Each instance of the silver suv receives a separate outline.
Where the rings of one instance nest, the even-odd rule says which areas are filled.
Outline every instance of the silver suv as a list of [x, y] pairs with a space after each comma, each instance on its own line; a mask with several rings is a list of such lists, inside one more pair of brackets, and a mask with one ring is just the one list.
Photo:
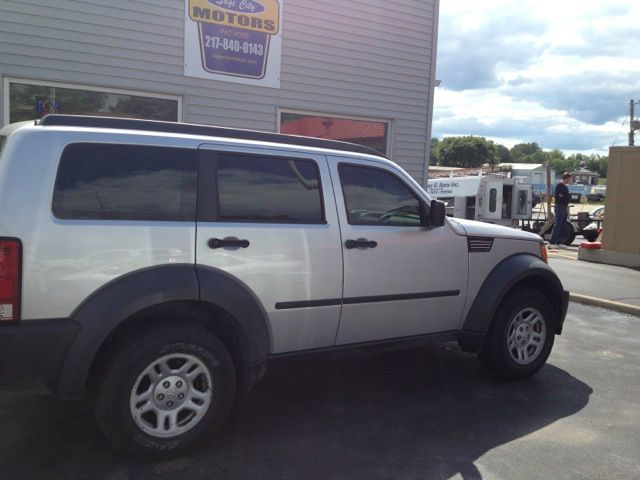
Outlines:
[[569, 298], [554, 272], [546, 265], [546, 249], [538, 236], [504, 227], [445, 217], [443, 204], [432, 200], [405, 171], [370, 148], [341, 142], [205, 126], [122, 119], [52, 115], [35, 122], [8, 125], [0, 133], [0, 378], [5, 382], [21, 379], [37, 379], [62, 398], [91, 398], [98, 424], [116, 448], [160, 454], [181, 452], [205, 441], [220, 427], [231, 408], [237, 389], [247, 390], [264, 374], [268, 360], [277, 356], [376, 346], [399, 347], [456, 340], [464, 351], [477, 352], [484, 365], [502, 377], [522, 380], [542, 367], [563, 324]]

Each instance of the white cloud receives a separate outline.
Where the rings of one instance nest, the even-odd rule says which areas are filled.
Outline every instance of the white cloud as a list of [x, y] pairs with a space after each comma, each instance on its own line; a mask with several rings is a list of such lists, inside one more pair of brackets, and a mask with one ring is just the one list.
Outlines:
[[502, 0], [488, 0], [481, 2], [466, 0], [445, 0], [441, 3], [437, 76], [443, 83], [436, 91], [433, 135], [438, 136], [472, 134], [486, 136], [504, 144], [537, 141], [543, 148], [606, 153], [608, 147], [618, 138], [618, 146], [626, 140], [624, 123], [629, 99], [640, 98], [640, 66], [637, 43], [640, 33], [640, 4], [627, 1], [527, 0], [517, 2]]

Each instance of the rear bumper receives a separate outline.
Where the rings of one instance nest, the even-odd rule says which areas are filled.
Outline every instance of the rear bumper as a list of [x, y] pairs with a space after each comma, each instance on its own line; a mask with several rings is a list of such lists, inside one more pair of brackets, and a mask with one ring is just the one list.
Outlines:
[[52, 391], [56, 390], [63, 362], [72, 343], [80, 329], [80, 325], [72, 320], [68, 319], [52, 319], [48, 320], [24, 320], [18, 323], [4, 326], [0, 324], [0, 385], [9, 386], [23, 382], [31, 382], [42, 384]]

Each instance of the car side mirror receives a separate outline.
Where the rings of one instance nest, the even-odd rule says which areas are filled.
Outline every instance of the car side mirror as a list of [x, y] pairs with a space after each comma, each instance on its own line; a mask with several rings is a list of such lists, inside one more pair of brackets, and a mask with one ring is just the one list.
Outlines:
[[446, 212], [446, 208], [444, 202], [439, 201], [434, 199], [431, 203], [429, 211], [429, 225], [432, 227], [438, 227], [443, 226], [445, 222]]

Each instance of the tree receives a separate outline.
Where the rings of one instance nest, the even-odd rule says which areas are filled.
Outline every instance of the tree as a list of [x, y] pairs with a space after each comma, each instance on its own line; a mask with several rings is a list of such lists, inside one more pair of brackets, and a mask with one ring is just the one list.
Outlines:
[[494, 151], [494, 162], [492, 162], [496, 164], [505, 163], [511, 163], [513, 162], [511, 154], [508, 148], [501, 144], [497, 144], [491, 141], [493, 145]]
[[547, 161], [556, 161], [554, 160], [564, 161], [566, 158], [563, 151], [559, 150], [560, 149], [555, 149], [548, 152], [545, 152], [545, 156]]
[[586, 168], [597, 173], [603, 178], [607, 177], [608, 157], [603, 155], [593, 154], [588, 155], [579, 153], [573, 154], [568, 157], [559, 149], [554, 149], [546, 152], [535, 142], [516, 144], [510, 150], [501, 144], [488, 140], [483, 137], [467, 136], [455, 136], [442, 139], [432, 138], [429, 164], [456, 167], [476, 168], [484, 164], [515, 163], [536, 163], [540, 164], [550, 162], [552, 168], [558, 173], [574, 171], [582, 165]]
[[607, 178], [608, 164], [608, 156], [606, 156], [595, 154], [589, 155], [589, 160], [587, 161], [586, 168], [599, 174], [603, 178]]
[[535, 141], [531, 143], [521, 143], [513, 146], [510, 151], [513, 163], [543, 163], [545, 160], [544, 152]]
[[583, 166], [587, 169], [597, 173], [603, 178], [607, 178], [608, 162], [608, 157], [606, 156], [595, 154], [587, 155], [578, 153], [570, 156], [567, 160], [570, 162], [571, 170], [575, 170], [581, 166]]
[[177, 102], [173, 101], [169, 101], [162, 99], [134, 96], [120, 98], [115, 106], [110, 107], [111, 115], [157, 120], [173, 121], [177, 120]]
[[[39, 118], [45, 113], [86, 114], [94, 114], [102, 112], [109, 96], [104, 93], [91, 91], [54, 87], [43, 85], [20, 84], [11, 82], [10, 87], [10, 122], [14, 122]], [[39, 105], [48, 105], [44, 111], [39, 111]]]
[[473, 168], [480, 167], [486, 163], [492, 163], [494, 160], [494, 154], [493, 149], [487, 140], [483, 137], [465, 136], [459, 137], [450, 137], [444, 138], [439, 144], [440, 160], [439, 164], [444, 166]]
[[438, 165], [440, 160], [440, 153], [441, 141], [437, 138], [432, 138], [431, 143], [431, 147], [429, 159], [429, 165]]

